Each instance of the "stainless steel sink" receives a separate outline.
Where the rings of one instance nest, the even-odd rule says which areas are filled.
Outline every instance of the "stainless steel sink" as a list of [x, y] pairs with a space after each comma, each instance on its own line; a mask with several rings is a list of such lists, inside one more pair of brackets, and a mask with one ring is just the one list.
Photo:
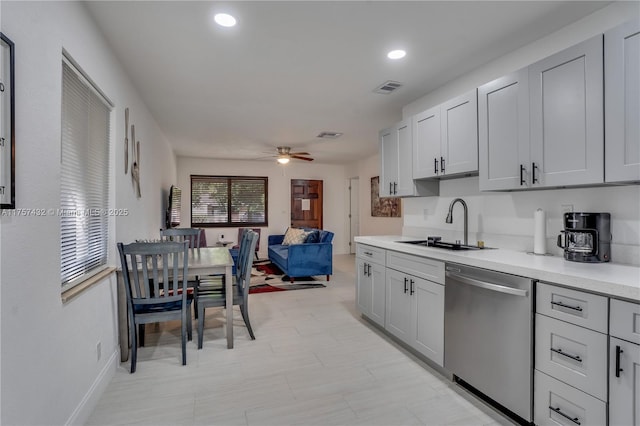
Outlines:
[[415, 241], [396, 241], [399, 243], [411, 244], [420, 246], [438, 248], [457, 251], [462, 250], [471, 250], [494, 249], [491, 247], [481, 247], [469, 245], [462, 244], [458, 242], [446, 242], [439, 240], [435, 241], [431, 240], [417, 240]]

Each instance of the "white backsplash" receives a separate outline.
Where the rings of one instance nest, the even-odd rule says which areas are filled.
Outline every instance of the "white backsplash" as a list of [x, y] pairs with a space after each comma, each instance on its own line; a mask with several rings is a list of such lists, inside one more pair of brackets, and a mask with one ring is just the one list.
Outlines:
[[562, 215], [567, 206], [572, 206], [573, 211], [596, 212], [609, 212], [611, 216], [612, 243], [611, 248], [612, 262], [640, 266], [640, 186], [636, 185], [507, 192], [479, 192], [478, 177], [471, 177], [440, 181], [440, 196], [412, 198], [406, 198], [403, 202], [404, 218], [403, 235], [425, 239], [427, 235], [437, 235], [448, 241], [463, 240], [463, 208], [459, 203], [454, 206], [452, 224], [445, 223], [450, 202], [457, 197], [464, 199], [468, 206], [469, 243], [473, 244], [482, 239], [486, 246], [529, 252], [533, 252], [534, 212], [538, 207], [546, 211], [546, 253], [562, 256], [562, 250], [556, 246], [557, 236], [563, 228]]

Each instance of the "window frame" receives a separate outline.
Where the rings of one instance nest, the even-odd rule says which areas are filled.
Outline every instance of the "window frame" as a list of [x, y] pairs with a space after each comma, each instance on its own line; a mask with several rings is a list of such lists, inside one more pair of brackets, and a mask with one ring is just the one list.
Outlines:
[[[78, 141], [65, 140], [65, 130], [77, 117], [70, 116], [71, 120], [65, 121], [64, 110], [61, 115], [61, 148], [60, 171], [61, 175], [60, 186], [60, 207], [58, 211], [60, 231], [60, 268], [61, 290], [64, 299], [65, 295], [72, 293], [110, 272], [113, 268], [109, 266], [110, 253], [109, 249], [113, 223], [106, 213], [111, 203], [111, 157], [113, 141], [112, 125], [114, 104], [88, 75], [73, 59], [64, 48], [61, 63], [62, 86], [61, 97], [72, 95], [64, 90], [74, 90], [72, 86], [65, 89], [65, 65], [92, 98], [92, 102], [99, 102], [104, 110], [104, 122], [97, 122], [99, 129], [103, 125], [106, 133], [95, 139], [91, 131], [91, 102], [88, 106], [86, 123], [88, 131], [83, 140], [84, 146], [78, 149]], [[98, 146], [104, 142], [107, 148], [100, 148], [103, 155], [101, 167], [106, 171], [100, 182], [94, 182], [88, 186], [75, 180], [82, 179], [87, 172], [92, 173], [87, 163], [84, 169], [72, 169], [65, 165], [65, 155], [76, 154], [81, 150], [92, 146]], [[72, 250], [66, 246], [71, 243], [70, 236], [64, 237], [72, 217], [77, 219], [76, 228], [82, 229], [81, 235], [85, 241], [93, 241], [98, 237], [99, 243], [90, 242], [87, 249], [76, 248]], [[69, 203], [69, 194], [64, 195], [65, 187], [71, 183], [78, 199], [92, 199], [73, 208]], [[95, 193], [91, 191], [99, 188], [99, 201], [95, 201]], [[76, 254], [74, 260], [70, 262], [68, 257], [74, 250]], [[61, 103], [63, 109], [73, 104], [65, 104], [63, 99]], [[67, 147], [75, 143], [77, 148]], [[96, 225], [95, 220], [99, 220], [101, 225]], [[97, 248], [98, 256], [94, 255]]]
[[[191, 227], [210, 228], [248, 227], [268, 227], [268, 187], [269, 180], [267, 176], [239, 176], [217, 175], [190, 175], [190, 219]], [[194, 222], [193, 201], [193, 186], [194, 180], [208, 180], [206, 179], [217, 180], [226, 180], [227, 200], [227, 220], [224, 222]], [[250, 180], [260, 181], [264, 183], [264, 222], [246, 222], [248, 221], [236, 222], [232, 221], [233, 208], [231, 192], [232, 185], [234, 181], [245, 181]]]

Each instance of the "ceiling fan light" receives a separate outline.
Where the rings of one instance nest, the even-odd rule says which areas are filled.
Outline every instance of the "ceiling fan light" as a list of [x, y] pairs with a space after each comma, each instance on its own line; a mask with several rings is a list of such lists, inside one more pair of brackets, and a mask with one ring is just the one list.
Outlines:
[[282, 164], [286, 164], [289, 163], [290, 159], [287, 157], [281, 157], [277, 159], [278, 163]]

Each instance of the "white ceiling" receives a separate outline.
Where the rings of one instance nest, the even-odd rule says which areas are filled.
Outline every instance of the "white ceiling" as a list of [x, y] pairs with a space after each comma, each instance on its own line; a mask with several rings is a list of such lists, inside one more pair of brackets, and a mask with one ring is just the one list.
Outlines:
[[[177, 155], [229, 159], [256, 159], [282, 145], [310, 152], [318, 163], [346, 163], [372, 155], [378, 150], [377, 131], [399, 119], [402, 107], [453, 79], [481, 65], [548, 34], [605, 6], [608, 2], [578, 1], [468, 1], [386, 1], [283, 1], [230, 2], [186, 1], [89, 1], [87, 6], [156, 120], [171, 142]], [[224, 29], [212, 24], [212, 15], [218, 12], [227, 12], [237, 16], [238, 26]], [[388, 79], [404, 83], [403, 87], [388, 95], [374, 94], [373, 90]], [[395, 48], [407, 49], [407, 57], [398, 61], [387, 60], [386, 52]], [[343, 136], [334, 140], [316, 138], [321, 131], [343, 132]]]

